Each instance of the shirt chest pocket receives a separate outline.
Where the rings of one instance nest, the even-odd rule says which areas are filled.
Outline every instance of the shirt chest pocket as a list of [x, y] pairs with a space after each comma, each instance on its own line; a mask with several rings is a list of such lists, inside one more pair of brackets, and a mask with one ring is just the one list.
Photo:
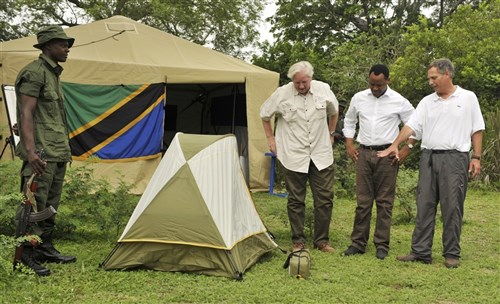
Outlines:
[[323, 98], [319, 97], [314, 99], [314, 118], [321, 120], [325, 119], [327, 115], [327, 101]]
[[42, 101], [44, 99], [49, 101], [53, 101], [58, 99], [59, 97], [56, 91], [53, 89], [45, 87], [42, 91], [41, 97]]
[[52, 89], [44, 88], [42, 91], [38, 100], [37, 109], [36, 108], [37, 114], [35, 118], [37, 121], [44, 122], [50, 121], [55, 119], [55, 117], [60, 117], [61, 109], [61, 104], [59, 98], [59, 96], [56, 91]]
[[295, 122], [297, 119], [297, 106], [296, 106], [289, 102], [285, 102], [281, 104], [281, 112], [284, 120], [288, 122]]

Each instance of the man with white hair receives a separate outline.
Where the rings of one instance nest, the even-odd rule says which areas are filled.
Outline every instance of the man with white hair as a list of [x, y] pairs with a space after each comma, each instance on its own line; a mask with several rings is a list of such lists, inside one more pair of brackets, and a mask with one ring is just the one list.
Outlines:
[[[288, 192], [288, 200], [287, 207], [291, 230], [293, 245], [292, 250], [296, 251], [305, 248], [306, 238], [304, 231], [306, 186], [309, 179], [314, 202], [314, 235], [313, 246], [323, 252], [332, 252], [336, 251], [329, 245], [329, 229], [333, 206], [333, 190], [334, 176], [332, 147], [338, 116], [338, 102], [329, 85], [323, 82], [312, 80], [313, 74], [313, 67], [308, 61], [302, 61], [290, 66], [287, 76], [293, 81], [278, 88], [261, 107], [260, 114], [270, 151], [275, 154], [284, 167], [286, 188]], [[277, 119], [276, 131], [274, 135], [271, 123], [271, 119], [275, 114]]]

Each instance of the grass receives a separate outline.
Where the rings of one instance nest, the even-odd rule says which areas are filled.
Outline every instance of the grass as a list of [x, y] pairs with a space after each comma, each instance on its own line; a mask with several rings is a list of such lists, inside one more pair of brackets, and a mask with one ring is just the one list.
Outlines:
[[[446, 269], [441, 254], [441, 221], [437, 223], [433, 252], [434, 260], [432, 266], [418, 263], [402, 263], [395, 260], [394, 256], [409, 253], [413, 224], [393, 225], [390, 255], [385, 261], [375, 259], [375, 248], [371, 242], [365, 255], [344, 258], [339, 253], [347, 248], [353, 221], [355, 202], [351, 200], [336, 199], [331, 227], [331, 244], [339, 251], [333, 255], [311, 250], [313, 261], [310, 279], [299, 280], [289, 276], [282, 266], [286, 256], [278, 250], [269, 253], [245, 273], [244, 280], [240, 282], [226, 278], [189, 274], [152, 271], [102, 271], [97, 268], [114, 246], [114, 242], [81, 229], [57, 243], [61, 252], [76, 254], [78, 259], [77, 263], [66, 265], [48, 264], [53, 274], [47, 278], [15, 272], [0, 280], [0, 303], [239, 303], [476, 303], [500, 303], [499, 253], [500, 237], [499, 223], [500, 217], [498, 193], [470, 190], [467, 197], [462, 239], [462, 255], [461, 266], [457, 269]], [[263, 220], [276, 237], [277, 243], [287, 249], [290, 245], [285, 199], [263, 193], [257, 193], [252, 196]], [[311, 226], [309, 216], [307, 226]]]

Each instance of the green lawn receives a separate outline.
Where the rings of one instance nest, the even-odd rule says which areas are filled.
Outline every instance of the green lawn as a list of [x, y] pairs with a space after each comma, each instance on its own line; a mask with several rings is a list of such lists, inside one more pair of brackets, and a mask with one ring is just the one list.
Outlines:
[[[465, 221], [462, 236], [462, 255], [461, 266], [457, 269], [447, 269], [443, 263], [441, 239], [441, 222], [438, 220], [434, 249], [434, 261], [431, 266], [418, 263], [402, 263], [395, 260], [395, 256], [409, 252], [413, 224], [393, 226], [390, 256], [384, 262], [376, 259], [373, 244], [368, 245], [366, 255], [343, 258], [340, 254], [348, 246], [356, 202], [348, 200], [336, 200], [331, 228], [331, 244], [339, 251], [334, 254], [326, 254], [312, 249], [313, 264], [310, 279], [301, 280], [290, 277], [282, 267], [286, 255], [276, 250], [265, 256], [247, 272], [241, 282], [221, 277], [151, 271], [101, 271], [98, 266], [114, 246], [113, 242], [78, 231], [68, 240], [59, 241], [58, 246], [64, 253], [75, 253], [78, 257], [77, 263], [68, 265], [49, 264], [52, 274], [48, 277], [40, 277], [18, 273], [10, 274], [8, 280], [0, 279], [0, 303], [220, 303], [457, 303], [500, 303], [499, 289], [500, 201], [498, 193], [470, 191], [466, 203]], [[263, 220], [276, 237], [278, 243], [284, 248], [290, 247], [285, 199], [262, 193], [255, 193], [254, 200]]]

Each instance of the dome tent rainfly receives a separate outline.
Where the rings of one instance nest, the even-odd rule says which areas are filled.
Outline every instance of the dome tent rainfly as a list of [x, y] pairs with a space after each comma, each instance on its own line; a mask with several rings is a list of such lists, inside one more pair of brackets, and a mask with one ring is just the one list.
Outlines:
[[247, 187], [240, 167], [235, 135], [197, 135], [177, 133], [156, 170], [135, 209], [115, 248], [101, 265], [105, 270], [118, 269], [143, 268], [165, 271], [178, 271], [223, 276], [241, 279], [244, 272], [264, 254], [277, 247], [260, 219]]
[[[161, 125], [161, 131], [173, 121], [169, 119], [169, 105], [177, 106], [176, 130], [168, 130], [172, 135], [176, 132], [207, 134], [238, 133], [233, 131], [210, 125], [210, 119], [201, 116], [209, 107], [211, 100], [229, 95], [234, 91], [244, 96], [245, 126], [247, 137], [244, 148], [248, 155], [249, 186], [253, 190], [264, 190], [268, 188], [269, 176], [269, 160], [264, 154], [267, 150], [266, 141], [258, 113], [260, 106], [272, 93], [278, 85], [279, 78], [278, 74], [185, 40], [122, 16], [115, 16], [110, 18], [64, 29], [68, 36], [76, 38], [75, 43], [70, 50], [68, 61], [61, 64], [64, 68], [61, 79], [66, 90], [71, 86], [80, 88], [76, 96], [86, 95], [85, 88], [90, 87], [109, 86], [117, 89], [135, 86], [132, 90], [148, 84], [164, 86], [165, 98], [159, 103], [167, 106], [163, 117], [158, 111], [154, 113], [160, 118], [155, 122]], [[92, 152], [98, 149], [113, 149], [121, 145], [116, 144], [117, 133], [109, 136], [110, 140], [94, 143], [94, 149], [83, 156], [91, 158], [90, 162], [75, 159], [74, 164], [78, 166], [84, 163], [93, 167], [95, 176], [107, 178], [112, 185], [116, 185], [122, 180], [134, 186], [133, 193], [142, 193], [161, 158], [161, 153], [134, 156], [116, 159], [105, 159]], [[0, 43], [0, 85], [12, 86], [18, 73], [25, 65], [38, 57], [39, 51], [32, 46], [37, 42], [35, 35]], [[0, 131], [6, 139], [9, 128], [4, 102], [0, 102]], [[102, 113], [96, 113], [94, 121], [81, 121], [82, 126], [87, 124], [91, 126], [102, 118]], [[132, 123], [145, 124], [144, 120], [132, 119]], [[162, 142], [155, 142], [156, 150], [162, 149]], [[197, 96], [206, 97], [200, 102], [196, 101]], [[231, 111], [219, 106], [229, 114]], [[124, 93], [108, 95], [117, 96]], [[237, 148], [241, 150], [241, 143]]]

